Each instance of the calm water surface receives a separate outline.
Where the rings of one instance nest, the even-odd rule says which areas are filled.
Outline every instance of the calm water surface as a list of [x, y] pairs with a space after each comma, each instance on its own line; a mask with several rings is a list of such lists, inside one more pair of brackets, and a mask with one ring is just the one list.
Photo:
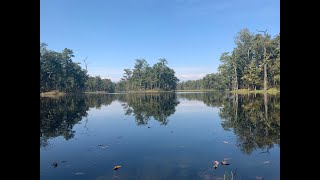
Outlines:
[[[241, 95], [217, 93], [185, 93], [129, 94], [87, 95], [68, 96], [59, 98], [40, 98], [41, 107], [40, 112], [40, 178], [44, 180], [83, 179], [87, 180], [122, 179], [212, 179], [222, 179], [225, 173], [230, 180], [231, 172], [236, 172], [234, 179], [280, 179], [280, 95]], [[219, 165], [217, 169], [213, 168], [213, 161], [222, 161], [227, 157], [229, 165]], [[118, 171], [112, 170], [115, 165], [123, 166]]]

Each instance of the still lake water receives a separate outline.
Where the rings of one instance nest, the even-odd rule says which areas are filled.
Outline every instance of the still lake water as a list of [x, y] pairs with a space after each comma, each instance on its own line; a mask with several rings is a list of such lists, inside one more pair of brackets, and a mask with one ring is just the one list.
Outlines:
[[[261, 94], [241, 95], [217, 93], [169, 93], [86, 95], [72, 95], [59, 98], [40, 98], [41, 107], [40, 112], [40, 179], [45, 180], [81, 179], [85, 180], [124, 179], [135, 179], [139, 180], [148, 179], [222, 179], [225, 173], [230, 180], [231, 172], [236, 172], [234, 179], [258, 179], [275, 180], [280, 179], [280, 95], [265, 95]], [[229, 165], [219, 164], [217, 169], [213, 168], [213, 161], [222, 161], [226, 158]], [[116, 171], [112, 168], [118, 165], [123, 166]]]

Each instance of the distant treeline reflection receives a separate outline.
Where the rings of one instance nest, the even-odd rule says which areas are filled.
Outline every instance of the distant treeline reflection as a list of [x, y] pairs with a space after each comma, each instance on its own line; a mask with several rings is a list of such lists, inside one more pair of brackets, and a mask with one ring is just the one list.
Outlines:
[[44, 147], [48, 144], [48, 139], [61, 136], [68, 140], [74, 137], [73, 126], [87, 116], [87, 111], [91, 108], [95, 108], [99, 109], [102, 106], [108, 106], [114, 101], [119, 101], [123, 107], [125, 115], [133, 115], [137, 125], [147, 125], [152, 118], [157, 121], [162, 125], [167, 125], [169, 121], [168, 118], [175, 113], [176, 107], [179, 103], [178, 99], [182, 99], [202, 101], [208, 106], [220, 108], [219, 116], [222, 118], [221, 126], [226, 130], [233, 130], [237, 136], [237, 144], [243, 153], [249, 154], [257, 149], [262, 149], [267, 151], [276, 144], [280, 146], [280, 95], [254, 94], [247, 95], [229, 94], [217, 91], [209, 93], [153, 93], [113, 94], [98, 95], [94, 94], [70, 95], [58, 98], [40, 98], [40, 146]]
[[175, 108], [179, 103], [177, 96], [175, 93], [160, 93], [152, 94], [148, 93], [150, 94], [127, 94], [124, 100], [122, 105], [125, 110], [125, 114], [128, 115], [134, 114], [137, 125], [146, 125], [152, 116], [155, 120], [156, 120], [160, 122], [161, 125], [167, 125], [169, 116], [175, 113]]
[[254, 150], [259, 149], [266, 149], [265, 153], [276, 144], [280, 147], [280, 95], [273, 95], [271, 96], [266, 94], [248, 95], [240, 95], [234, 94], [225, 104], [224, 102], [224, 107], [220, 109], [219, 115], [222, 120], [222, 126], [225, 130], [229, 130], [233, 129], [234, 132], [237, 136], [237, 144], [242, 152], [247, 154], [251, 154]]
[[82, 118], [87, 116], [87, 112], [91, 107], [99, 108], [103, 105], [110, 105], [113, 100], [114, 100], [114, 96], [106, 95], [103, 96], [99, 95], [76, 95], [72, 96], [65, 96], [57, 98], [51, 98], [41, 97], [40, 100], [40, 146], [46, 146], [48, 138], [55, 138], [53, 137], [63, 136], [67, 141], [75, 136], [74, 135], [73, 126], [83, 119]]

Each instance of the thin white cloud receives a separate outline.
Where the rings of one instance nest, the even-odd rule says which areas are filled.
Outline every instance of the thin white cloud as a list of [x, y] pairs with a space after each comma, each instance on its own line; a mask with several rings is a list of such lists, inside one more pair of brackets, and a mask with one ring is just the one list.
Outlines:
[[88, 74], [90, 74], [90, 76], [100, 76], [102, 78], [107, 78], [112, 80], [110, 81], [116, 82], [120, 80], [123, 75], [123, 71], [124, 72], [122, 68], [113, 68], [95, 67], [88, 67]]
[[203, 78], [206, 74], [205, 73], [201, 73], [197, 74], [198, 73], [195, 73], [191, 74], [178, 74], [176, 75], [177, 77], [180, 81], [195, 80]]
[[203, 67], [199, 66], [201, 67], [173, 67], [174, 71], [175, 70], [177, 78], [181, 81], [194, 80], [200, 79], [204, 77], [207, 74], [216, 72], [216, 69], [212, 67]]

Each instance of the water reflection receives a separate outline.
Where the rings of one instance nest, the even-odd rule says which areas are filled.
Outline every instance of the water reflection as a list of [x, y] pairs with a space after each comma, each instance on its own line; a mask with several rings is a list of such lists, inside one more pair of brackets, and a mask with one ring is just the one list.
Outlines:
[[225, 92], [217, 91], [213, 91], [215, 92], [205, 93], [178, 93], [178, 98], [180, 98], [190, 100], [194, 100], [201, 101], [206, 105], [212, 107], [221, 107], [225, 101], [227, 101], [229, 94]]
[[47, 140], [52, 137], [63, 136], [66, 140], [70, 139], [74, 137], [74, 131], [72, 131], [73, 126], [81, 120], [83, 116], [87, 115], [88, 106], [86, 104], [83, 98], [40, 98], [40, 146], [45, 146], [48, 144]]
[[250, 154], [257, 149], [266, 149], [262, 152], [266, 152], [276, 144], [280, 146], [280, 95], [272, 96], [266, 94], [250, 95], [240, 95], [236, 94], [228, 101], [224, 103], [224, 107], [220, 109], [219, 115], [222, 121], [221, 126], [226, 130], [232, 129], [237, 136], [237, 144], [240, 149], [243, 153]]
[[138, 125], [146, 125], [152, 116], [155, 120], [157, 120], [162, 125], [167, 125], [169, 121], [168, 122], [168, 117], [173, 114], [175, 113], [175, 108], [179, 103], [179, 102], [175, 93], [160, 93], [156, 94], [127, 94], [125, 99], [126, 103], [122, 104], [126, 115], [131, 115], [132, 113], [135, 118], [137, 126]]
[[236, 95], [238, 94], [231, 95], [221, 92], [215, 92], [213, 93], [168, 93], [146, 94], [120, 94], [98, 95], [87, 95], [67, 96], [59, 98], [40, 98], [41, 109], [40, 110], [40, 147], [45, 147], [48, 143], [48, 139], [61, 136], [68, 140], [74, 137], [73, 126], [81, 121], [82, 118], [87, 116], [87, 113], [90, 108], [94, 108], [98, 109], [102, 106], [108, 106], [114, 101], [118, 101], [122, 103], [122, 107], [125, 115], [133, 115], [137, 125], [146, 125], [152, 118], [157, 121], [162, 125], [167, 125], [169, 121], [169, 117], [174, 114], [179, 103], [179, 99], [183, 99], [200, 101], [211, 107], [221, 107], [219, 114], [223, 128], [228, 131], [233, 130], [237, 137], [237, 145], [243, 153], [250, 154], [255, 150], [259, 149], [266, 152], [276, 144], [280, 146], [280, 95]]
[[56, 98], [48, 98], [46, 97], [40, 98], [40, 147], [46, 147], [48, 144], [48, 139], [60, 136], [62, 136], [67, 140], [73, 138], [75, 131], [72, 130], [74, 125], [80, 122], [82, 118], [87, 116], [87, 111], [93, 107], [99, 109], [103, 105], [110, 105], [115, 97], [108, 95], [100, 96], [102, 95], [77, 95], [75, 96], [67, 96]]

